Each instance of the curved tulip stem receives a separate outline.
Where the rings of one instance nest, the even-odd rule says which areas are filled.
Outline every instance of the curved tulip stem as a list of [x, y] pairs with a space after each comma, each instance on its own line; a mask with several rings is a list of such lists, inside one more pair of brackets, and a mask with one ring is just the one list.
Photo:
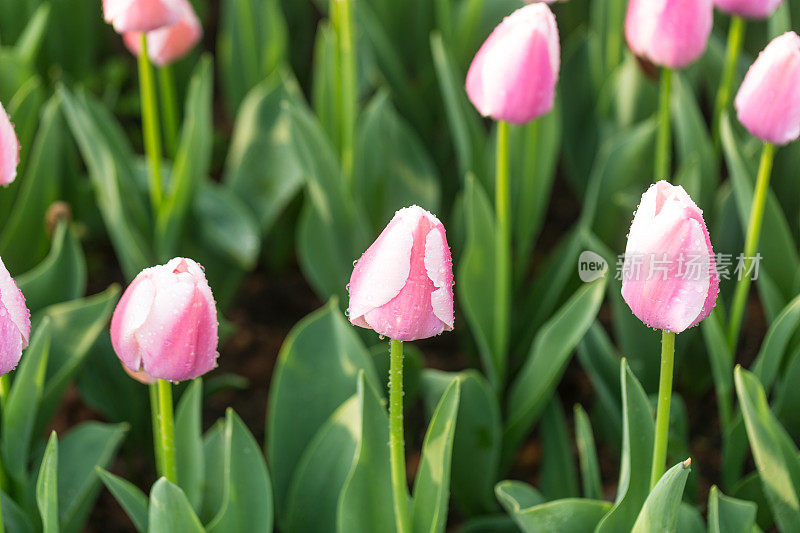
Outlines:
[[661, 363], [657, 409], [655, 427], [654, 447], [651, 474], [651, 488], [654, 487], [665, 471], [669, 426], [670, 410], [674, 364], [674, 356], [675, 334], [665, 329], [662, 333], [662, 344]]
[[138, 59], [142, 121], [144, 147], [148, 158], [150, 170], [149, 174], [150, 180], [149, 186], [154, 218], [158, 216], [162, 200], [161, 166], [162, 160], [162, 151], [158, 105], [152, 65], [148, 56], [146, 34], [141, 35], [141, 47]]
[[503, 380], [505, 370], [504, 366], [507, 334], [508, 330], [511, 284], [511, 249], [509, 163], [509, 125], [501, 120], [497, 126], [495, 194], [496, 227], [495, 268], [494, 328], [495, 340], [494, 352], [495, 366], [493, 376], [495, 385], [498, 390]]
[[11, 386], [11, 382], [10, 378], [8, 374], [3, 374], [5, 375], [0, 376], [0, 406], [5, 406]]
[[753, 262], [758, 250], [766, 199], [768, 194], [775, 149], [774, 144], [764, 142], [746, 235], [740, 274], [735, 291], [731, 310], [728, 337], [728, 342], [733, 353], [735, 353], [751, 281], [750, 271], [753, 266]]
[[158, 437], [160, 441], [160, 448], [162, 464], [160, 474], [173, 483], [177, 482], [174, 440], [174, 425], [173, 412], [172, 387], [171, 383], [165, 380], [159, 380], [157, 384], [158, 394]]
[[390, 338], [389, 404], [390, 438], [390, 462], [397, 533], [411, 533], [408, 509], [408, 491], [407, 487], [404, 444], [403, 415], [403, 343]]
[[655, 178], [658, 180], [664, 179], [670, 181], [671, 138], [670, 123], [670, 106], [672, 71], [668, 68], [661, 68], [660, 91], [659, 107], [658, 116], [658, 128], [655, 161]]
[[727, 108], [730, 102], [736, 72], [736, 68], [742, 45], [746, 25], [743, 18], [737, 16], [732, 16], [729, 26], [725, 62], [720, 83], [716, 97], [712, 126], [713, 130], [713, 141], [716, 154], [720, 148], [720, 121], [723, 113]]
[[358, 98], [357, 89], [356, 52], [354, 35], [353, 6], [353, 0], [331, 0], [331, 15], [337, 37], [339, 60], [339, 110], [341, 134], [341, 160], [342, 168], [348, 188], [352, 185], [353, 175], [355, 126], [357, 111], [357, 102]]
[[159, 418], [159, 391], [157, 383], [153, 383], [148, 386], [151, 406], [151, 418], [155, 457], [156, 471], [160, 473], [164, 472], [162, 448], [161, 446], [161, 442]]
[[164, 116], [164, 130], [167, 152], [170, 157], [174, 157], [177, 151], [179, 122], [177, 98], [173, 71], [170, 65], [166, 65], [159, 69], [159, 85], [162, 108]]

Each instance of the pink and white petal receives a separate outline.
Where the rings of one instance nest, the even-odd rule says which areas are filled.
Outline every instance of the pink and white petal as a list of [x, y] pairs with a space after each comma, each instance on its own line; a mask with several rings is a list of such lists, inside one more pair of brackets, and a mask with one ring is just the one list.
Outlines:
[[21, 358], [23, 348], [23, 340], [17, 327], [13, 322], [7, 309], [0, 302], [0, 375], [4, 375], [14, 369], [18, 364]]
[[0, 103], [0, 185], [6, 186], [13, 182], [16, 178], [19, 159], [20, 145], [13, 126], [8, 115]]
[[436, 288], [431, 294], [431, 301], [433, 313], [444, 323], [448, 331], [454, 328], [454, 319], [452, 284], [453, 279], [451, 254], [445, 236], [443, 226], [439, 225], [433, 228], [426, 237], [424, 262], [427, 274]]
[[113, 314], [111, 323], [110, 332], [112, 344], [117, 355], [128, 369], [135, 372], [140, 370], [142, 366], [142, 359], [140, 346], [135, 334], [146, 320], [153, 305], [155, 294], [155, 284], [149, 279], [148, 269], [138, 275], [124, 293]]
[[25, 298], [14, 279], [13, 279], [0, 258], [0, 299], [3, 305], [7, 310], [10, 318], [17, 328], [23, 339], [23, 348], [27, 347], [29, 340], [31, 327], [30, 316], [30, 312], [27, 307]]

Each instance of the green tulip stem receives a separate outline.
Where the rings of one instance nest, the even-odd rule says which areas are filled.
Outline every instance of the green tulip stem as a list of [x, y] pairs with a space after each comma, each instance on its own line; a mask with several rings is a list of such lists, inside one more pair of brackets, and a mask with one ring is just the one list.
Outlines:
[[341, 141], [341, 163], [343, 172], [348, 188], [352, 185], [353, 175], [355, 127], [358, 101], [357, 82], [357, 58], [354, 34], [353, 0], [331, 0], [331, 17], [337, 35], [339, 67], [339, 110]]
[[672, 71], [668, 68], [662, 68], [661, 73], [658, 118], [658, 124], [657, 139], [655, 161], [655, 174], [656, 180], [670, 180], [671, 141], [670, 122], [670, 105], [672, 78]]
[[505, 369], [504, 364], [510, 312], [511, 274], [511, 237], [510, 214], [509, 139], [509, 124], [500, 120], [497, 125], [495, 192], [496, 233], [495, 252], [494, 330], [495, 338], [494, 355], [496, 368], [493, 374], [494, 384], [498, 390], [503, 381]]
[[0, 376], [0, 406], [4, 407], [7, 401], [11, 386], [11, 382], [10, 378], [8, 374], [3, 374], [5, 375]]
[[736, 69], [742, 46], [746, 25], [744, 19], [738, 16], [732, 16], [728, 31], [728, 36], [725, 61], [719, 87], [716, 96], [712, 126], [713, 130], [713, 140], [715, 151], [718, 154], [720, 147], [720, 123], [722, 115], [729, 105], [735, 79]]
[[734, 355], [739, 337], [743, 317], [751, 282], [751, 277], [750, 273], [758, 248], [766, 200], [768, 194], [775, 149], [773, 144], [765, 142], [763, 148], [750, 213], [746, 234], [741, 268], [732, 303], [728, 334], [728, 342]]
[[158, 105], [152, 65], [148, 56], [146, 36], [142, 33], [141, 40], [141, 47], [138, 59], [142, 121], [143, 137], [144, 145], [149, 165], [149, 189], [154, 218], [159, 213], [162, 200], [161, 166], [162, 160], [162, 149]]
[[407, 533], [411, 532], [408, 510], [408, 501], [409, 497], [407, 488], [405, 458], [403, 419], [403, 343], [390, 338], [389, 402], [390, 442], [390, 461], [396, 524], [397, 533]]
[[166, 65], [158, 69], [160, 97], [164, 119], [164, 133], [167, 152], [170, 157], [175, 157], [177, 152], [179, 120], [177, 98], [173, 71], [171, 65]]
[[172, 483], [176, 483], [177, 479], [175, 453], [174, 440], [174, 428], [172, 386], [170, 382], [160, 379], [157, 384], [158, 391], [158, 436], [160, 443], [159, 447], [161, 455], [162, 467], [159, 473]]
[[156, 471], [160, 473], [164, 471], [159, 422], [159, 389], [157, 383], [153, 383], [148, 386], [151, 406], [151, 418], [155, 457]]
[[664, 330], [662, 334], [662, 341], [661, 364], [655, 430], [653, 457], [651, 471], [651, 488], [655, 486], [665, 471], [669, 427], [670, 409], [672, 390], [674, 362], [675, 333]]

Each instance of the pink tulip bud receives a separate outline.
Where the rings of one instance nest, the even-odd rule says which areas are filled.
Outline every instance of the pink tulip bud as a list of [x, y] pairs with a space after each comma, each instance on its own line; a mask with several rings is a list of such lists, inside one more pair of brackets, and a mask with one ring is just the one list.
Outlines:
[[702, 213], [682, 187], [660, 180], [644, 193], [629, 232], [623, 268], [622, 295], [636, 317], [648, 326], [679, 333], [697, 324], [708, 316], [716, 304], [719, 282], [714, 254]]
[[466, 91], [472, 103], [483, 116], [516, 124], [523, 124], [549, 112], [553, 106], [560, 65], [560, 47], [558, 30], [553, 13], [546, 4], [536, 3], [518, 9], [499, 24], [481, 47], [472, 62], [466, 80]]
[[[154, 64], [162, 67], [182, 58], [199, 42], [203, 34], [201, 23], [191, 4], [188, 0], [173, 0], [180, 14], [179, 21], [169, 26], [165, 26], [147, 33], [147, 43], [148, 55]], [[123, 39], [127, 47], [133, 54], [138, 56], [141, 48], [141, 32], [128, 32], [123, 35]]]
[[675, 69], [685, 67], [700, 57], [704, 51], [713, 26], [713, 7], [712, 0], [629, 0], [625, 25], [625, 35], [631, 50], [637, 55], [657, 65]]
[[174, 0], [103, 0], [104, 19], [107, 23], [112, 24], [116, 32], [122, 34], [129, 32], [147, 32], [176, 23], [179, 18], [179, 12], [175, 6]]
[[348, 287], [350, 298], [348, 313], [351, 324], [372, 329], [378, 333], [396, 340], [409, 341], [431, 337], [454, 328], [452, 261], [444, 226], [434, 215], [416, 205], [400, 210], [376, 240], [356, 263]]
[[739, 121], [755, 136], [765, 141], [780, 145], [786, 144], [800, 138], [800, 38], [795, 32], [788, 32], [770, 42], [750, 68], [738, 92], [735, 101]]
[[24, 296], [0, 259], [0, 375], [6, 374], [15, 368], [21, 359], [22, 350], [28, 346], [31, 328], [30, 315]]
[[720, 9], [731, 14], [753, 19], [761, 19], [768, 18], [777, 8], [781, 4], [783, 0], [714, 0], [715, 5]]
[[13, 125], [10, 120], [1, 103], [0, 105], [0, 185], [7, 186], [15, 180], [17, 173], [17, 168], [19, 161], [20, 144], [15, 133]]
[[215, 368], [218, 355], [218, 327], [216, 305], [210, 288], [206, 280], [202, 266], [190, 259], [176, 258], [164, 265], [144, 269], [134, 280], [126, 290], [116, 308], [112, 319], [110, 332], [113, 347], [121, 361], [133, 372], [144, 372], [151, 377], [173, 381], [182, 381], [196, 378]]

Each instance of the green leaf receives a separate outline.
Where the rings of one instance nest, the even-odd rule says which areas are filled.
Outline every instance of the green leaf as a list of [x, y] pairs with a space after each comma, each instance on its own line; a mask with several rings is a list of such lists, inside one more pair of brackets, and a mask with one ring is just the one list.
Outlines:
[[53, 341], [47, 367], [47, 378], [37, 418], [37, 427], [43, 428], [58, 407], [65, 391], [85, 362], [88, 354], [100, 335], [106, 328], [120, 291], [119, 286], [113, 285], [104, 292], [84, 299], [70, 301], [50, 306], [43, 311], [42, 315], [50, 320]]
[[398, 209], [415, 204], [435, 213], [439, 210], [440, 193], [439, 188], [440, 180], [435, 165], [418, 137], [393, 108], [387, 92], [379, 92], [363, 112], [358, 129], [354, 183], [356, 198], [364, 207], [373, 228], [382, 228]]
[[39, 470], [39, 475], [36, 486], [36, 499], [43, 526], [43, 533], [58, 533], [59, 529], [58, 500], [57, 490], [58, 486], [57, 474], [58, 462], [58, 440], [54, 430], [50, 436]]
[[240, 418], [229, 408], [226, 413], [226, 420], [223, 435], [224, 448], [223, 456], [224, 474], [221, 506], [217, 514], [207, 526], [208, 533], [221, 533], [229, 531], [241, 531], [251, 528], [258, 531], [271, 531], [273, 526], [273, 509], [272, 486], [264, 457], [258, 444]]
[[220, 71], [220, 79], [229, 111], [234, 114], [249, 91], [259, 83], [283, 61], [286, 54], [288, 31], [282, 14], [280, 0], [224, 0], [220, 6], [221, 18], [220, 29], [217, 41], [217, 54]]
[[687, 460], [674, 466], [665, 473], [660, 479], [649, 495], [632, 529], [632, 533], [648, 533], [654, 531], [659, 531], [667, 533], [675, 533], [680, 506], [685, 486], [690, 470], [691, 461]]
[[204, 478], [204, 462], [202, 440], [202, 379], [198, 378], [192, 381], [182, 395], [176, 409], [175, 418], [175, 450], [177, 477], [177, 485], [181, 488], [194, 509], [198, 509], [201, 501]]
[[301, 163], [297, 159], [288, 134], [290, 124], [287, 109], [280, 103], [286, 98], [298, 98], [295, 82], [286, 76], [275, 74], [261, 83], [248, 93], [237, 116], [225, 169], [225, 182], [251, 209], [258, 221], [261, 235], [266, 234], [291, 200], [297, 195], [303, 184], [303, 175]]
[[138, 532], [143, 533], [147, 531], [148, 521], [148, 497], [137, 487], [131, 483], [98, 467], [97, 470], [98, 475], [106, 487], [112, 494], [131, 520]]
[[733, 385], [732, 372], [734, 357], [729, 348], [721, 321], [720, 311], [716, 310], [704, 321], [701, 326], [713, 376], [720, 412], [723, 422], [723, 427], [728, 425], [732, 416], [730, 404]]
[[[287, 498], [284, 530], [291, 532], [313, 531], [326, 532], [336, 532], [337, 508], [341, 492], [351, 470], [358, 443], [357, 441], [360, 430], [359, 398], [353, 396], [342, 404], [318, 431], [306, 449], [293, 475]], [[307, 512], [311, 508], [315, 509], [313, 513]]]
[[352, 533], [391, 532], [395, 530], [395, 521], [391, 479], [389, 451], [389, 420], [381, 399], [365, 379], [365, 372], [359, 373], [357, 405], [360, 422], [352, 467], [341, 489], [337, 509], [337, 531]]
[[622, 393], [623, 415], [623, 443], [617, 497], [613, 508], [603, 519], [596, 529], [596, 533], [627, 531], [633, 527], [650, 491], [650, 473], [652, 461], [654, 426], [653, 417], [647, 396], [623, 358], [620, 367], [620, 378]]
[[771, 388], [779, 374], [789, 342], [797, 329], [800, 322], [800, 295], [791, 301], [769, 327], [758, 354], [751, 368], [753, 373], [767, 390]]
[[546, 501], [539, 491], [528, 484], [520, 481], [510, 480], [506, 480], [498, 483], [495, 487], [495, 493], [497, 498], [507, 512], [513, 516], [522, 510], [540, 505]]
[[542, 413], [562, 375], [575, 348], [594, 321], [603, 298], [606, 281], [604, 277], [582, 286], [538, 332], [530, 350], [527, 360], [511, 386], [507, 405], [508, 413], [503, 442], [504, 447], [502, 464], [508, 464], [513, 452], [525, 437]]
[[32, 436], [37, 413], [44, 389], [44, 385], [51, 343], [51, 321], [45, 318], [34, 330], [30, 344], [24, 352], [21, 363], [15, 373], [13, 382], [7, 400], [3, 406], [2, 429], [3, 438], [0, 443], [5, 468], [12, 479], [24, 487], [27, 480], [27, 470]]
[[[33, 163], [31, 152], [37, 133], [40, 128], [40, 121], [42, 117], [42, 108], [48, 96], [41, 79], [38, 75], [31, 75], [20, 80], [18, 85], [13, 86], [13, 94], [8, 102], [6, 109], [8, 114], [14, 125], [14, 129], [20, 144], [20, 163], [17, 168], [19, 176], [24, 182], [15, 181], [7, 187], [7, 193], [0, 203], [3, 208], [2, 220], [6, 223], [10, 213], [12, 204], [19, 196], [18, 191], [28, 187], [23, 183], [29, 179], [28, 165]], [[3, 53], [0, 49], [0, 58]]]
[[42, 3], [33, 13], [32, 17], [26, 18], [27, 24], [24, 31], [20, 36], [15, 46], [17, 54], [24, 63], [33, 64], [41, 48], [48, 26], [50, 15], [50, 5], [47, 3]]
[[61, 220], [58, 225], [53, 235], [53, 240], [50, 252], [44, 261], [31, 270], [17, 278], [18, 284], [26, 298], [26, 303], [33, 314], [48, 306], [82, 297], [85, 293], [87, 280], [86, 263], [82, 248], [74, 230], [67, 221]]
[[798, 450], [770, 410], [764, 390], [755, 375], [737, 366], [734, 375], [737, 394], [742, 411], [750, 444], [763, 487], [777, 524], [781, 530], [790, 531], [800, 522], [800, 497], [797, 492], [800, 487], [800, 460]]
[[[7, 266], [13, 272], [23, 272], [32, 268], [46, 255], [49, 242], [46, 213], [51, 204], [57, 199], [64, 173], [63, 161], [65, 138], [65, 129], [60, 108], [60, 98], [56, 95], [49, 100], [40, 117], [36, 115], [38, 131], [30, 157], [25, 166], [24, 173], [20, 180], [19, 193], [0, 237], [0, 255]], [[72, 288], [72, 284], [66, 283], [66, 287]]]
[[129, 147], [119, 140], [119, 126], [97, 102], [89, 100], [85, 93], [74, 96], [62, 86], [60, 93], [66, 118], [85, 161], [97, 196], [97, 203], [116, 253], [127, 278], [132, 279], [143, 269], [153, 264], [153, 254], [138, 224], [146, 217], [141, 197], [131, 190], [134, 186], [132, 158]]
[[583, 499], [563, 499], [522, 509], [513, 514], [513, 518], [524, 533], [583, 533], [587, 531], [591, 531], [612, 506], [609, 502]]
[[574, 405], [575, 433], [580, 465], [583, 494], [587, 499], [602, 499], [602, 488], [599, 465], [591, 423], [587, 414], [580, 404]]
[[267, 424], [268, 430], [267, 447], [269, 462], [272, 466], [275, 492], [275, 508], [283, 514], [290, 481], [304, 451], [320, 427], [341, 404], [356, 393], [358, 372], [363, 368], [368, 381], [377, 387], [378, 382], [368, 352], [361, 342], [355, 330], [343, 317], [336, 301], [332, 300], [325, 307], [302, 320], [287, 336], [278, 358], [270, 390]]
[[579, 345], [577, 354], [582, 367], [592, 381], [597, 398], [597, 414], [602, 416], [602, 423], [598, 427], [598, 431], [602, 430], [605, 435], [614, 437], [612, 441], [621, 441], [622, 429], [622, 416], [621, 395], [619, 375], [619, 356], [602, 326], [597, 320], [588, 331]]
[[757, 507], [756, 503], [737, 499], [724, 495], [716, 486], [712, 486], [709, 494], [708, 509], [708, 533], [752, 533], [754, 530]]
[[127, 424], [112, 425], [95, 422], [87, 422], [78, 426], [65, 436], [59, 444], [58, 477], [58, 494], [60, 521], [60, 532], [65, 533], [76, 533], [83, 529], [101, 487], [95, 467], [107, 468], [116, 454], [128, 428]]
[[150, 495], [149, 518], [149, 533], [171, 533], [179, 531], [183, 533], [201, 533], [206, 532], [182, 490], [177, 486], [171, 483], [167, 479], [162, 477], [154, 485]]
[[498, 474], [502, 428], [500, 410], [496, 396], [487, 380], [475, 370], [468, 370], [458, 373], [452, 373], [429, 369], [424, 371], [422, 379], [422, 387], [425, 398], [426, 412], [431, 416], [442, 395], [453, 380], [459, 380], [461, 389], [458, 416], [454, 438], [451, 475], [451, 486], [454, 499], [468, 514], [477, 514], [496, 510], [496, 503], [493, 497], [493, 488]]
[[413, 501], [410, 509], [412, 528], [415, 533], [429, 532], [430, 533], [443, 532], [446, 526], [450, 487], [451, 458], [460, 398], [461, 382], [457, 379], [450, 384], [441, 399], [432, 417], [423, 442], [421, 460], [414, 484]]
[[225, 445], [223, 437], [225, 426], [225, 419], [220, 419], [204, 434], [203, 444], [205, 479], [203, 498], [200, 515], [203, 523], [207, 523], [213, 519], [222, 504], [224, 494], [225, 462]]
[[35, 529], [27, 513], [21, 509], [17, 503], [3, 491], [0, 491], [0, 498], [2, 506], [3, 521], [6, 530], [10, 533], [32, 533], [40, 531], [38, 527]]
[[541, 423], [540, 437], [543, 449], [543, 457], [539, 485], [542, 492], [548, 500], [554, 500], [579, 496], [579, 490], [577, 474], [572, 453], [572, 445], [561, 403], [555, 394], [543, 412]]
[[213, 131], [212, 108], [213, 82], [213, 72], [211, 59], [205, 56], [197, 66], [190, 82], [185, 108], [185, 117], [177, 152], [170, 176], [169, 186], [164, 192], [164, 197], [156, 217], [156, 238], [159, 261], [166, 261], [176, 255], [185, 220], [197, 190], [207, 180], [211, 162]]
[[[340, 93], [340, 69], [338, 36], [331, 20], [322, 20], [317, 28], [314, 50], [311, 95], [313, 109], [325, 134], [337, 151], [341, 150], [343, 126], [341, 122], [342, 118], [339, 112], [339, 103], [342, 97]], [[329, 89], [336, 86], [336, 90]]]
[[494, 270], [494, 245], [496, 234], [494, 213], [481, 185], [471, 176], [467, 176], [464, 213], [467, 231], [467, 238], [461, 261], [458, 265], [456, 290], [463, 309], [478, 346], [484, 371], [491, 383], [498, 387], [507, 363], [501, 354], [496, 353], [497, 345], [494, 310], [495, 275]]

